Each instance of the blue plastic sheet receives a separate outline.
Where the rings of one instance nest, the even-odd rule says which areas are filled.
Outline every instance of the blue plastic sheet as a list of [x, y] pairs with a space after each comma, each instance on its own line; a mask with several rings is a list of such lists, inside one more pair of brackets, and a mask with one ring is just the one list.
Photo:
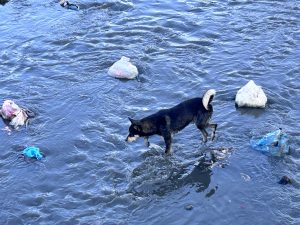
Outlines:
[[44, 157], [43, 156], [40, 152], [39, 148], [35, 147], [28, 147], [23, 150], [23, 155], [29, 158], [35, 158], [39, 160], [40, 160]]
[[259, 139], [252, 139], [250, 142], [252, 148], [263, 153], [267, 155], [276, 156], [281, 156], [285, 154], [289, 153], [288, 137], [287, 135], [283, 133], [281, 129], [277, 130], [269, 133]]

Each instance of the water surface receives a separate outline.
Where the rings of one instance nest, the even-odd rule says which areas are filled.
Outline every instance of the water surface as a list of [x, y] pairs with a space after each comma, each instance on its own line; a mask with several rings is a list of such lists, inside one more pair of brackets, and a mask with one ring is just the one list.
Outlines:
[[[81, 11], [65, 10], [55, 1], [13, 0], [0, 8], [0, 99], [14, 99], [18, 104], [28, 107], [37, 114], [28, 127], [15, 131], [10, 136], [6, 131], [0, 130], [0, 204], [0, 224], [218, 224], [300, 224], [299, 170], [300, 166], [299, 139], [300, 38], [300, 3], [296, 0], [180, 1], [161, 0], [153, 1], [78, 1]], [[200, 132], [192, 124], [174, 137], [173, 156], [167, 158], [163, 154], [164, 141], [157, 137], [151, 138], [151, 148], [145, 148], [142, 139], [130, 145], [124, 142], [129, 124], [127, 117], [140, 118], [193, 97], [200, 97], [209, 87], [218, 90], [215, 100], [213, 121], [219, 124], [216, 141], [203, 144]], [[282, 158], [267, 157], [251, 149], [249, 143], [250, 138], [273, 130], [281, 127], [290, 136], [291, 154]], [[236, 109], [234, 103], [235, 92], [250, 79], [262, 86], [268, 97], [267, 108], [260, 110]], [[108, 68], [123, 55], [129, 57], [141, 73], [137, 81], [120, 81], [107, 75]], [[211, 168], [204, 166], [201, 155], [215, 148], [232, 148], [231, 154], [221, 163]], [[47, 157], [43, 162], [28, 162], [17, 157], [24, 146], [37, 145]], [[285, 174], [295, 180], [293, 185], [283, 186], [276, 183]], [[185, 210], [191, 204], [193, 210]]]

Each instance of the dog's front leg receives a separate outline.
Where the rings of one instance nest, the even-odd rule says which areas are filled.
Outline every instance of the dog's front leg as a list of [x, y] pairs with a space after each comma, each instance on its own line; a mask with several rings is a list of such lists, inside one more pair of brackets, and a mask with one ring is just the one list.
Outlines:
[[170, 131], [168, 129], [164, 128], [162, 129], [161, 130], [161, 134], [163, 137], [165, 142], [165, 146], [166, 146], [165, 152], [167, 155], [171, 154], [172, 148], [172, 135]]
[[144, 137], [144, 142], [147, 147], [149, 147], [150, 146], [149, 137]]
[[200, 130], [203, 136], [203, 142], [206, 143], [207, 142], [207, 138], [208, 134], [206, 130], [203, 128], [200, 129]]
[[217, 124], [210, 124], [207, 126], [213, 129], [211, 137], [212, 142], [214, 140], [217, 127]]
[[165, 152], [167, 155], [170, 155], [172, 151], [172, 135], [170, 134], [168, 134], [164, 136], [163, 135], [166, 147]]

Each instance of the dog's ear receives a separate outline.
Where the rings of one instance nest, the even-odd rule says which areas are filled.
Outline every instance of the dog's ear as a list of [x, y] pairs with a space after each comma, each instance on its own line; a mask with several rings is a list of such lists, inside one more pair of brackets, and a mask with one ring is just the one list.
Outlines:
[[135, 120], [129, 117], [128, 118], [133, 125], [140, 125], [140, 120]]

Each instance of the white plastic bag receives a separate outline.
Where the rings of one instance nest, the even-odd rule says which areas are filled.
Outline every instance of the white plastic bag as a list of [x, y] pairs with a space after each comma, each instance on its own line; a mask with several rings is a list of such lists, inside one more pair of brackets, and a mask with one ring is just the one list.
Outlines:
[[267, 102], [267, 98], [262, 88], [254, 83], [255, 82], [251, 80], [237, 92], [236, 96], [235, 101], [239, 108], [240, 107], [249, 107], [260, 108], [264, 108]]
[[130, 58], [123, 56], [122, 55], [121, 59], [116, 62], [109, 68], [108, 73], [111, 77], [112, 76], [116, 78], [127, 79], [134, 79], [138, 74], [138, 72], [137, 67], [130, 63]]
[[21, 108], [15, 103], [11, 100], [5, 100], [0, 110], [0, 117], [1, 115], [3, 119], [10, 121], [10, 123], [8, 123], [16, 129], [20, 126], [22, 126], [27, 123], [28, 118], [27, 111], [29, 112], [31, 111], [27, 110]]

